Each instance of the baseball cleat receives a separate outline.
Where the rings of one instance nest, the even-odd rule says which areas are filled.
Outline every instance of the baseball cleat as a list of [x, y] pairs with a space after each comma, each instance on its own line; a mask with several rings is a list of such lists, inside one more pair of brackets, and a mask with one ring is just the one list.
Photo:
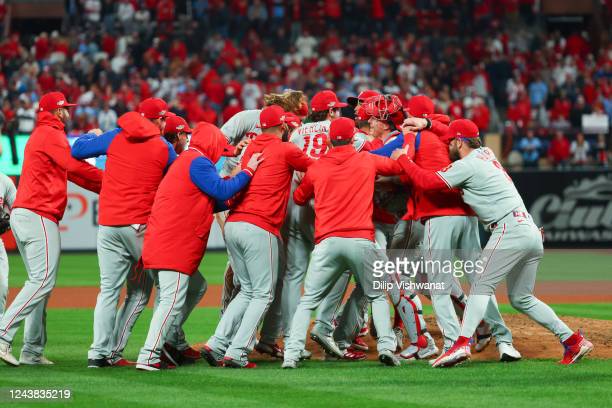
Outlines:
[[400, 361], [391, 351], [387, 350], [383, 350], [385, 351], [381, 351], [378, 358], [381, 363], [387, 366], [392, 366], [394, 367], [402, 365]]
[[161, 360], [167, 363], [172, 365], [179, 366], [181, 362], [180, 353], [177, 349], [167, 343], [162, 346], [160, 356]]
[[360, 330], [357, 336], [358, 337], [363, 337], [369, 334], [370, 332], [367, 322], [366, 322]]
[[283, 359], [284, 356], [283, 351], [278, 345], [274, 344], [265, 343], [260, 341], [255, 345], [255, 350], [261, 354], [265, 354], [269, 355], [274, 358]]
[[312, 353], [309, 351], [305, 349], [300, 352], [300, 356], [299, 359], [302, 360], [310, 360], [312, 357]]
[[311, 339], [321, 346], [325, 352], [338, 358], [342, 358], [343, 354], [331, 336], [324, 336], [320, 334], [314, 328], [310, 334]]
[[207, 362], [210, 366], [215, 367], [219, 367], [223, 366], [223, 355], [215, 351], [206, 343], [203, 347], [201, 355]]
[[437, 347], [433, 338], [429, 333], [430, 332], [425, 332], [423, 335], [419, 336], [419, 340], [425, 339], [427, 343], [425, 347], [420, 347], [418, 352], [416, 358], [421, 359], [428, 359], [433, 357], [438, 354], [439, 350]]
[[505, 362], [512, 362], [519, 361], [522, 357], [519, 351], [514, 348], [512, 344], [508, 343], [501, 343], [497, 345], [497, 346], [500, 357], [500, 361]]
[[476, 329], [475, 334], [473, 338], [474, 350], [476, 352], [480, 352], [484, 350], [490, 343], [492, 339], [492, 333], [490, 328], [488, 324], [483, 320]]
[[124, 367], [135, 366], [137, 363], [133, 361], [130, 361], [126, 359], [122, 358], [121, 358], [117, 360], [113, 362], [112, 361], [112, 366], [115, 367]]
[[112, 366], [112, 365], [108, 359], [104, 358], [100, 358], [98, 359], [88, 359], [88, 368], [101, 368], [108, 367]]
[[469, 343], [464, 345], [458, 342], [456, 342], [448, 351], [444, 353], [433, 362], [432, 365], [433, 368], [442, 367], [451, 367], [470, 359], [471, 355]]
[[182, 350], [180, 350], [181, 355], [184, 359], [193, 360], [198, 360], [202, 358], [201, 353], [199, 350], [197, 350], [192, 347], [187, 347], [186, 349]]
[[398, 354], [398, 358], [402, 361], [407, 361], [416, 360], [417, 358], [417, 354], [419, 350], [418, 346], [415, 344], [410, 344], [409, 346]]
[[582, 358], [590, 353], [594, 348], [592, 343], [585, 338], [580, 331], [576, 331], [569, 339], [562, 343], [565, 349], [563, 359], [559, 363], [564, 365], [568, 365], [573, 364], [578, 361]]
[[4, 342], [0, 342], [0, 360], [1, 360], [8, 365], [16, 367], [20, 365], [19, 361], [12, 355], [12, 346], [9, 344]]
[[352, 348], [363, 351], [368, 351], [369, 349], [369, 347], [365, 341], [360, 337], [356, 337], [351, 345]]
[[223, 365], [225, 368], [250, 369], [255, 368], [258, 366], [254, 363], [246, 360], [244, 361], [236, 360], [230, 357], [224, 357], [223, 361]]
[[49, 360], [45, 357], [41, 355], [39, 356], [28, 353], [22, 351], [20, 356], [19, 363], [25, 365], [54, 365], [54, 362], [53, 362]]
[[343, 350], [343, 357], [341, 358], [331, 355], [326, 353], [325, 358], [326, 361], [361, 361], [365, 360], [367, 356], [363, 351], [357, 350], [352, 347]]
[[166, 363], [162, 361], [160, 361], [160, 362], [152, 364], [148, 364], [138, 363], [136, 365], [136, 369], [140, 371], [158, 371], [168, 369], [175, 369], [176, 365]]
[[284, 360], [282, 364], [281, 368], [286, 369], [293, 369], [297, 368], [297, 362], [294, 360]]

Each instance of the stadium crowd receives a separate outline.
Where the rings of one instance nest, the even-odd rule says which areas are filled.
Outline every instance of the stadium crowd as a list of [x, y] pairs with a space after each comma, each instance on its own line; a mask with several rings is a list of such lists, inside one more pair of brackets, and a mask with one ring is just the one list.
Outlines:
[[[544, 156], [554, 165], [608, 164], [610, 134], [583, 136], [581, 122], [583, 113], [612, 118], [612, 47], [601, 34], [595, 38], [584, 30], [571, 33], [547, 30], [535, 0], [475, 1], [367, 1], [199, 0], [191, 1], [155, 0], [68, 0], [62, 30], [29, 36], [13, 32], [0, 43], [0, 92], [3, 134], [30, 134], [35, 122], [35, 107], [41, 94], [56, 89], [78, 103], [70, 133], [80, 134], [92, 128], [114, 129], [118, 116], [135, 108], [139, 101], [153, 95], [169, 101], [172, 110], [194, 123], [201, 121], [222, 124], [238, 111], [261, 107], [264, 93], [279, 92], [286, 88], [304, 90], [308, 96], [323, 88], [334, 89], [342, 100], [368, 87], [398, 95], [403, 102], [419, 92], [433, 97], [439, 112], [472, 119], [484, 133], [497, 130], [504, 135], [504, 159], [513, 154], [527, 167], [537, 166]], [[602, 7], [608, 22], [612, 1]]]

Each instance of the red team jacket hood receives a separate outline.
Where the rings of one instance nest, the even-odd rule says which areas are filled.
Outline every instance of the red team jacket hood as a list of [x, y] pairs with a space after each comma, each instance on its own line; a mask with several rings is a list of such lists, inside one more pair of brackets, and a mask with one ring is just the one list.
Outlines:
[[151, 121], [145, 118], [140, 114], [136, 112], [128, 112], [120, 117], [117, 122], [119, 126], [123, 131], [126, 139], [127, 139], [131, 142], [135, 142], [147, 140], [153, 137], [160, 136], [160, 131], [158, 127], [154, 125]]
[[36, 126], [49, 126], [53, 128], [58, 130], [63, 131], [65, 127], [64, 123], [59, 120], [56, 116], [49, 112], [44, 111], [37, 114], [37, 119]]
[[219, 128], [207, 122], [201, 122], [197, 124], [194, 133], [193, 131], [188, 147], [196, 149], [199, 151], [205, 156], [215, 165], [222, 155], [224, 148], [227, 143], [225, 138]]

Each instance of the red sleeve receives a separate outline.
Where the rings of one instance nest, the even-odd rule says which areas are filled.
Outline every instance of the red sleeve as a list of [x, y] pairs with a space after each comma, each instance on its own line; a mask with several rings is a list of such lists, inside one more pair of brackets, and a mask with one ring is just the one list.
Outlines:
[[286, 156], [287, 161], [291, 167], [295, 170], [305, 172], [307, 169], [314, 161], [306, 155], [295, 145], [287, 143]]
[[62, 134], [55, 133], [47, 135], [46, 153], [58, 166], [67, 171], [68, 179], [78, 185], [88, 190], [98, 193], [100, 192], [103, 172], [95, 167], [83, 161], [78, 160], [72, 157], [70, 148], [68, 142]]
[[376, 171], [377, 175], [388, 176], [392, 176], [399, 175], [403, 173], [402, 167], [398, 163], [398, 162], [389, 158], [384, 157], [375, 155], [369, 155], [375, 161]]
[[307, 172], [301, 182], [297, 188], [294, 192], [293, 197], [295, 203], [299, 205], [304, 205], [313, 197], [314, 193], [314, 187], [308, 172]]
[[252, 144], [249, 144], [246, 149], [241, 159], [241, 168], [246, 168], [248, 163], [250, 159], [254, 153], [254, 149]]
[[434, 120], [430, 129], [427, 129], [434, 133], [439, 137], [441, 137], [445, 136], [448, 131], [449, 127], [441, 122], [437, 121]]
[[419, 190], [428, 191], [437, 191], [449, 189], [449, 187], [446, 183], [436, 172], [423, 169], [417, 165], [412, 161], [408, 159], [406, 155], [401, 155], [397, 161], [403, 170], [409, 180], [409, 183]]
[[413, 160], [416, 153], [415, 147], [416, 139], [416, 135], [413, 133], [409, 133], [404, 135], [404, 146], [402, 147], [408, 147], [408, 159]]

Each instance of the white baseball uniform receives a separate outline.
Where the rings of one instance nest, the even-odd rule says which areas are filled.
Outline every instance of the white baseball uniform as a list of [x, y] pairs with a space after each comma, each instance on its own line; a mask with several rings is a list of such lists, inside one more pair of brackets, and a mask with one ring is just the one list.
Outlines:
[[462, 189], [464, 201], [475, 211], [480, 220], [492, 233], [480, 258], [483, 264], [483, 271], [475, 276], [468, 300], [461, 329], [461, 336], [470, 337], [484, 316], [497, 285], [506, 277], [509, 298], [513, 306], [552, 332], [563, 341], [572, 335], [571, 329], [559, 319], [553, 310], [533, 295], [538, 265], [543, 255], [542, 235], [526, 209], [522, 199], [512, 181], [491, 150], [485, 147], [476, 149], [462, 159], [454, 162], [450, 166], [436, 173], [448, 186]]
[[[2, 173], [0, 173], [0, 216], [4, 216], [6, 214], [10, 214], [11, 209], [15, 199], [16, 193], [16, 188], [14, 182], [9, 177]], [[8, 258], [3, 241], [0, 238], [0, 317], [4, 313], [8, 292], [8, 277], [9, 271]]]

